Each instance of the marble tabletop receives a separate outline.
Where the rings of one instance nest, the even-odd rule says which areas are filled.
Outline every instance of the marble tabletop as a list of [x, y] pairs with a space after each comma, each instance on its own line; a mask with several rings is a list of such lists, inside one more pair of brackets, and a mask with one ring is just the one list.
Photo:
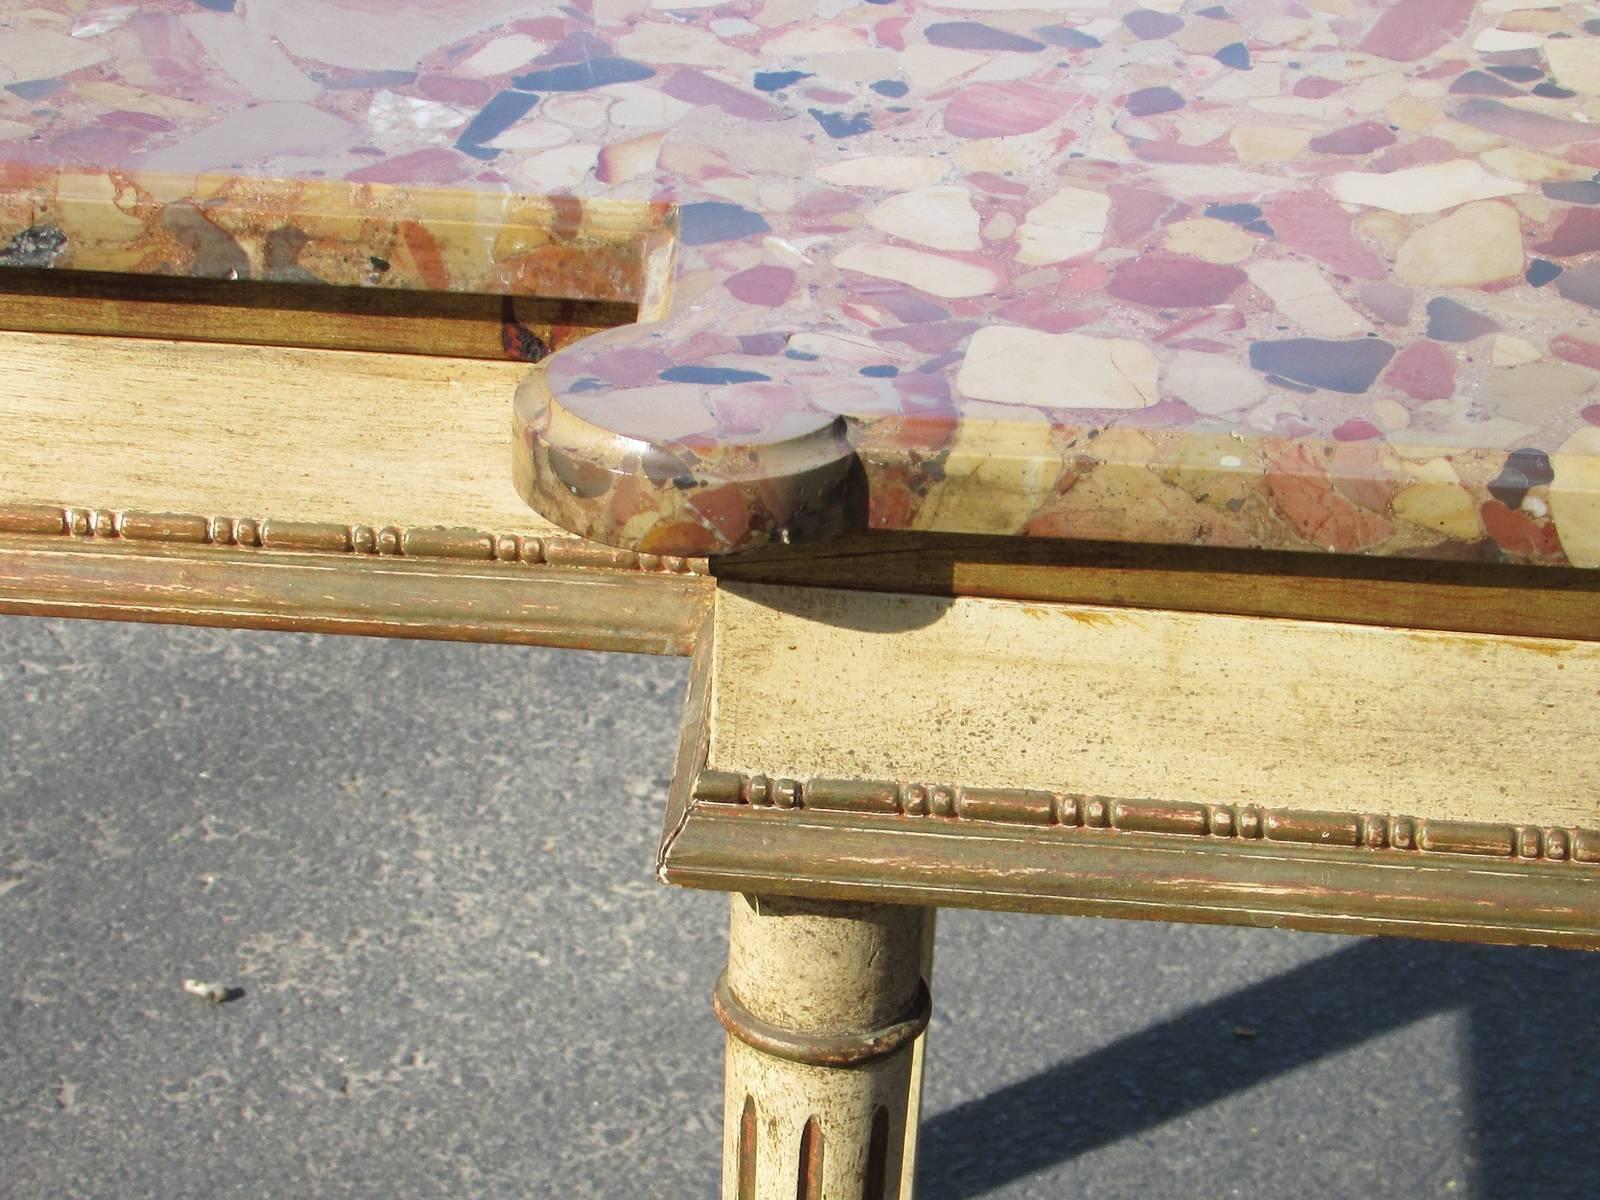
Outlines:
[[1542, 0], [1145, 0], [956, 0], [880, 3], [845, 0], [584, 0], [562, 7], [519, 0], [169, 0], [125, 5], [0, 2], [0, 265], [553, 295], [637, 302], [642, 320], [564, 348], [532, 372], [516, 400], [518, 486], [541, 513], [584, 535], [657, 553], [715, 554], [852, 526], [1600, 566], [1600, 5]]

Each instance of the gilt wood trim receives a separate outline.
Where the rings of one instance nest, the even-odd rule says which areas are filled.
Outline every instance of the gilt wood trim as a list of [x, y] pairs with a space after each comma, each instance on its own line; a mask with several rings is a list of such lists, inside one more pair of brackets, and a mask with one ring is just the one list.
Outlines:
[[729, 805], [700, 802], [663, 852], [658, 874], [669, 884], [729, 891], [1055, 914], [1299, 929], [1312, 931], [1600, 949], [1600, 883], [1593, 868], [1545, 859], [1520, 861], [1465, 854], [1409, 854], [1353, 847], [1102, 831], [1093, 836], [1060, 836], [1063, 831], [996, 822], [905, 819], [816, 809], [785, 812], [768, 807], [740, 811]]
[[577, 538], [496, 533], [464, 528], [416, 528], [170, 513], [154, 513], [84, 506], [0, 504], [0, 534], [197, 546], [218, 546], [318, 554], [394, 556], [412, 558], [518, 563], [526, 565], [616, 569], [684, 575], [705, 574], [705, 559], [650, 555], [597, 544]]
[[926, 820], [936, 824], [982, 822], [1057, 831], [1062, 835], [1130, 832], [1175, 838], [1274, 842], [1316, 847], [1357, 847], [1415, 855], [1456, 854], [1600, 865], [1600, 830], [1578, 827], [1558, 828], [1506, 823], [1452, 821], [1409, 816], [1291, 810], [1258, 806], [1129, 800], [1018, 788], [979, 788], [916, 782], [830, 779], [796, 780], [705, 769], [695, 776], [692, 802], [751, 812], [765, 809], [779, 812], [830, 811], [885, 819]]
[[706, 576], [686, 573], [337, 550], [306, 551], [53, 535], [37, 537], [0, 535], [0, 613], [546, 646], [687, 656], [709, 609], [713, 584]]

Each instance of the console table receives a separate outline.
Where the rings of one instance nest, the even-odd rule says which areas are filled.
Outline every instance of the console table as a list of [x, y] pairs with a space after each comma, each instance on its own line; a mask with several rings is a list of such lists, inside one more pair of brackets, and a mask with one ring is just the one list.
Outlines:
[[955, 905], [1565, 946], [1600, 947], [1600, 25], [1560, 0], [942, 1], [598, 0], [576, 7], [356, 0], [174, 1], [134, 6], [0, 5], [0, 363], [0, 611], [686, 654], [695, 660], [657, 870], [664, 881], [732, 893], [731, 949], [712, 1007], [728, 1031], [724, 1185], [727, 1200], [909, 1197], [936, 908]]

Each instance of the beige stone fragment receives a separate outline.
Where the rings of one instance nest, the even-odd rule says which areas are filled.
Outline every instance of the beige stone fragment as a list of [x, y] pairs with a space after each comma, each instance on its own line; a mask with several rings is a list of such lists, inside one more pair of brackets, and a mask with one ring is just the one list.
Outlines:
[[1248, 71], [1226, 71], [1213, 82], [1201, 90], [1201, 97], [1214, 101], [1235, 101], [1281, 95], [1283, 88], [1283, 75], [1281, 66], [1268, 62], [1260, 62]]
[[1510, 202], [1534, 225], [1544, 224], [1554, 210], [1552, 202], [1542, 195], [1532, 193], [1509, 198]]
[[1485, 201], [1466, 205], [1416, 232], [1400, 247], [1396, 259], [1396, 275], [1404, 282], [1420, 286], [1474, 286], [1520, 275], [1524, 265], [1520, 221], [1514, 207], [1503, 203]]
[[1423, 133], [1441, 124], [1446, 118], [1443, 110], [1436, 105], [1413, 95], [1399, 97], [1390, 104], [1385, 114], [1388, 122], [1404, 132]]
[[1410, 422], [1410, 414], [1408, 409], [1390, 397], [1379, 397], [1372, 401], [1371, 408], [1374, 421], [1378, 428], [1387, 433], [1406, 428]]
[[1451, 120], [1447, 120], [1431, 131], [1433, 135], [1448, 141], [1456, 150], [1479, 161], [1484, 153], [1507, 144], [1507, 139], [1485, 129]]
[[1342, 202], [1407, 214], [1440, 212], [1468, 202], [1516, 194], [1527, 190], [1524, 183], [1490, 174], [1474, 159], [1457, 159], [1384, 173], [1368, 172], [1344, 172], [1331, 177], [1334, 197]]
[[1311, 131], [1287, 127], [1246, 125], [1236, 127], [1230, 134], [1230, 143], [1243, 163], [1291, 161], [1305, 151], [1312, 135]]
[[1480, 159], [1489, 170], [1506, 177], [1531, 182], [1542, 182], [1548, 180], [1575, 180], [1588, 179], [1593, 169], [1569, 163], [1557, 157], [1517, 146], [1505, 146], [1486, 151]]
[[1379, 211], [1368, 211], [1357, 218], [1357, 226], [1361, 234], [1377, 244], [1392, 257], [1413, 231], [1413, 223], [1409, 218], [1399, 214]]
[[621, 55], [645, 62], [660, 62], [720, 69], [736, 75], [756, 68], [760, 60], [744, 51], [728, 45], [709, 31], [688, 25], [674, 25], [659, 21], [643, 22], [618, 39], [617, 46]]
[[988, 294], [998, 287], [1000, 279], [994, 270], [982, 265], [909, 248], [878, 243], [858, 243], [848, 247], [834, 258], [834, 264], [841, 269], [852, 270], [876, 277], [892, 279], [943, 298], [962, 298]]
[[208, 116], [213, 111], [209, 107], [178, 98], [163, 96], [109, 81], [89, 80], [75, 85], [74, 89], [79, 96], [103, 107], [185, 120]]
[[1210, 56], [1231, 43], [1248, 41], [1248, 36], [1243, 27], [1230, 20], [1188, 20], [1169, 40], [1187, 54]]
[[59, 205], [58, 221], [70, 240], [116, 236], [135, 242], [144, 230], [144, 223], [137, 214], [126, 211], [136, 203], [131, 191], [121, 192], [112, 177], [103, 172], [63, 172], [57, 178]]
[[980, 218], [965, 187], [957, 185], [938, 185], [905, 192], [882, 201], [868, 212], [866, 221], [874, 227], [892, 236], [941, 250], [968, 251], [980, 249]]
[[1492, 366], [1497, 367], [1511, 367], [1539, 361], [1543, 356], [1538, 348], [1525, 339], [1510, 334], [1497, 334], [1492, 343]]
[[600, 91], [613, 97], [614, 101], [608, 113], [608, 124], [620, 129], [637, 128], [656, 131], [670, 127], [691, 110], [692, 106], [667, 95], [656, 88], [649, 88], [636, 83], [614, 85]]
[[1549, 485], [1548, 502], [1566, 555], [1575, 566], [1587, 568], [1600, 567], [1600, 427], [1587, 427], [1572, 435], [1552, 458], [1554, 481]]
[[1545, 39], [1540, 35], [1495, 28], [1484, 30], [1476, 36], [1472, 44], [1474, 50], [1484, 53], [1491, 53], [1535, 49], [1545, 44]]
[[895, 77], [899, 69], [898, 56], [890, 50], [872, 49], [836, 54], [817, 55], [810, 61], [809, 68], [824, 77], [833, 80], [865, 83]]
[[1600, 40], [1592, 37], [1550, 39], [1542, 43], [1547, 60], [1557, 83], [1566, 88], [1588, 95], [1600, 95]]
[[1539, 10], [1560, 9], [1564, 0], [1484, 0], [1478, 7], [1487, 15], [1498, 15], [1506, 13], [1530, 10]]
[[1200, 217], [1174, 223], [1164, 231], [1164, 246], [1170, 252], [1200, 259], [1207, 262], [1230, 264], [1241, 262], [1250, 257], [1259, 241], [1235, 225], [1212, 218]]
[[1554, 410], [1570, 407], [1576, 400], [1591, 391], [1598, 379], [1593, 373], [1580, 367], [1560, 362], [1541, 361], [1490, 372], [1479, 398], [1491, 413], [1511, 420], [1537, 425], [1544, 423]]
[[986, 56], [968, 51], [917, 43], [896, 55], [898, 67], [912, 86], [919, 90], [939, 87], [985, 64], [988, 60]]
[[1447, 537], [1464, 541], [1472, 541], [1484, 536], [1478, 508], [1470, 493], [1457, 482], [1437, 482], [1425, 481], [1415, 483], [1399, 491], [1391, 502], [1393, 514], [1400, 520], [1435, 530]]
[[[11, 28], [0, 32], [0, 64], [9, 69], [15, 80], [26, 81], [48, 79], [103, 62], [111, 57], [111, 48], [106, 39], [74, 38], [67, 34], [38, 28]], [[13, 20], [21, 14], [12, 14]]]
[[957, 149], [955, 157], [957, 164], [968, 172], [1025, 172], [1049, 158], [1055, 151], [1055, 138], [1053, 134], [1036, 133], [1009, 137], [967, 140]]
[[767, 42], [762, 49], [768, 57], [808, 57], [821, 54], [841, 53], [870, 48], [870, 38], [867, 31], [861, 28], [829, 23], [799, 27], [785, 32]]
[[916, 513], [915, 528], [948, 528], [953, 514], [962, 528], [973, 533], [1014, 534], [1037, 509], [1041, 496], [1049, 495], [1065, 468], [1048, 418], [1043, 413], [1024, 408], [969, 400], [962, 402], [955, 435], [944, 460], [945, 482]]
[[1091, 337], [1072, 333], [1052, 334], [1015, 326], [993, 325], [982, 328], [973, 336], [955, 383], [961, 394], [974, 399], [1052, 409], [1138, 409], [1157, 402], [1157, 362], [1147, 344], [1125, 339]]
[[1031, 266], [1041, 266], [1063, 261], [1094, 251], [1102, 242], [1110, 210], [1110, 198], [1103, 193], [1075, 187], [1065, 187], [1027, 212], [1019, 233], [1018, 263]]
[[1290, 320], [1319, 337], [1342, 338], [1358, 336], [1368, 331], [1369, 325], [1336, 291], [1315, 265], [1299, 260], [1259, 260], [1245, 267], [1250, 282], [1269, 297], [1276, 308]]
[[1217, 416], [1253, 406], [1266, 395], [1266, 385], [1261, 375], [1229, 357], [1189, 350], [1175, 352], [1163, 370], [1164, 392], [1178, 398], [1201, 414]]
[[757, 24], [765, 28], [776, 28], [815, 16], [814, 0], [765, 0], [754, 19]]
[[934, 184], [946, 174], [948, 166], [940, 160], [929, 156], [891, 155], [887, 156], [867, 156], [832, 162], [816, 169], [815, 176], [824, 182], [840, 186], [892, 189], [919, 188]]
[[1507, 16], [1500, 21], [1500, 28], [1529, 33], [1551, 34], [1566, 31], [1571, 28], [1571, 23], [1560, 12], [1536, 11], [1528, 11]]
[[1000, 209], [994, 213], [989, 220], [985, 223], [981, 232], [983, 239], [987, 241], [996, 241], [1008, 239], [1014, 234], [1017, 228], [1017, 221], [1011, 213]]

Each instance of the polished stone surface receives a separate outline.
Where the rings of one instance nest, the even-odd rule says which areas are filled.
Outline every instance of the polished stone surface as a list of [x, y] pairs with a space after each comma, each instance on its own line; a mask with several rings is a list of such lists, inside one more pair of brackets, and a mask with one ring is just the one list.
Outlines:
[[[717, 553], [851, 525], [1600, 566], [1600, 223], [1600, 42], [1587, 6], [1546, 0], [1243, 0], [1219, 5], [1161, 0], [965, 0], [896, 4], [826, 0], [598, 0], [561, 10], [506, 3], [273, 0], [87, 8], [59, 1], [0, 10], [0, 67], [12, 80], [0, 130], [0, 263], [639, 299], [647, 320], [562, 350], [520, 396], [523, 492], [548, 516], [598, 539], [669, 553]], [[1511, 454], [1542, 456], [1549, 476], [1510, 506], [1495, 490]]]

